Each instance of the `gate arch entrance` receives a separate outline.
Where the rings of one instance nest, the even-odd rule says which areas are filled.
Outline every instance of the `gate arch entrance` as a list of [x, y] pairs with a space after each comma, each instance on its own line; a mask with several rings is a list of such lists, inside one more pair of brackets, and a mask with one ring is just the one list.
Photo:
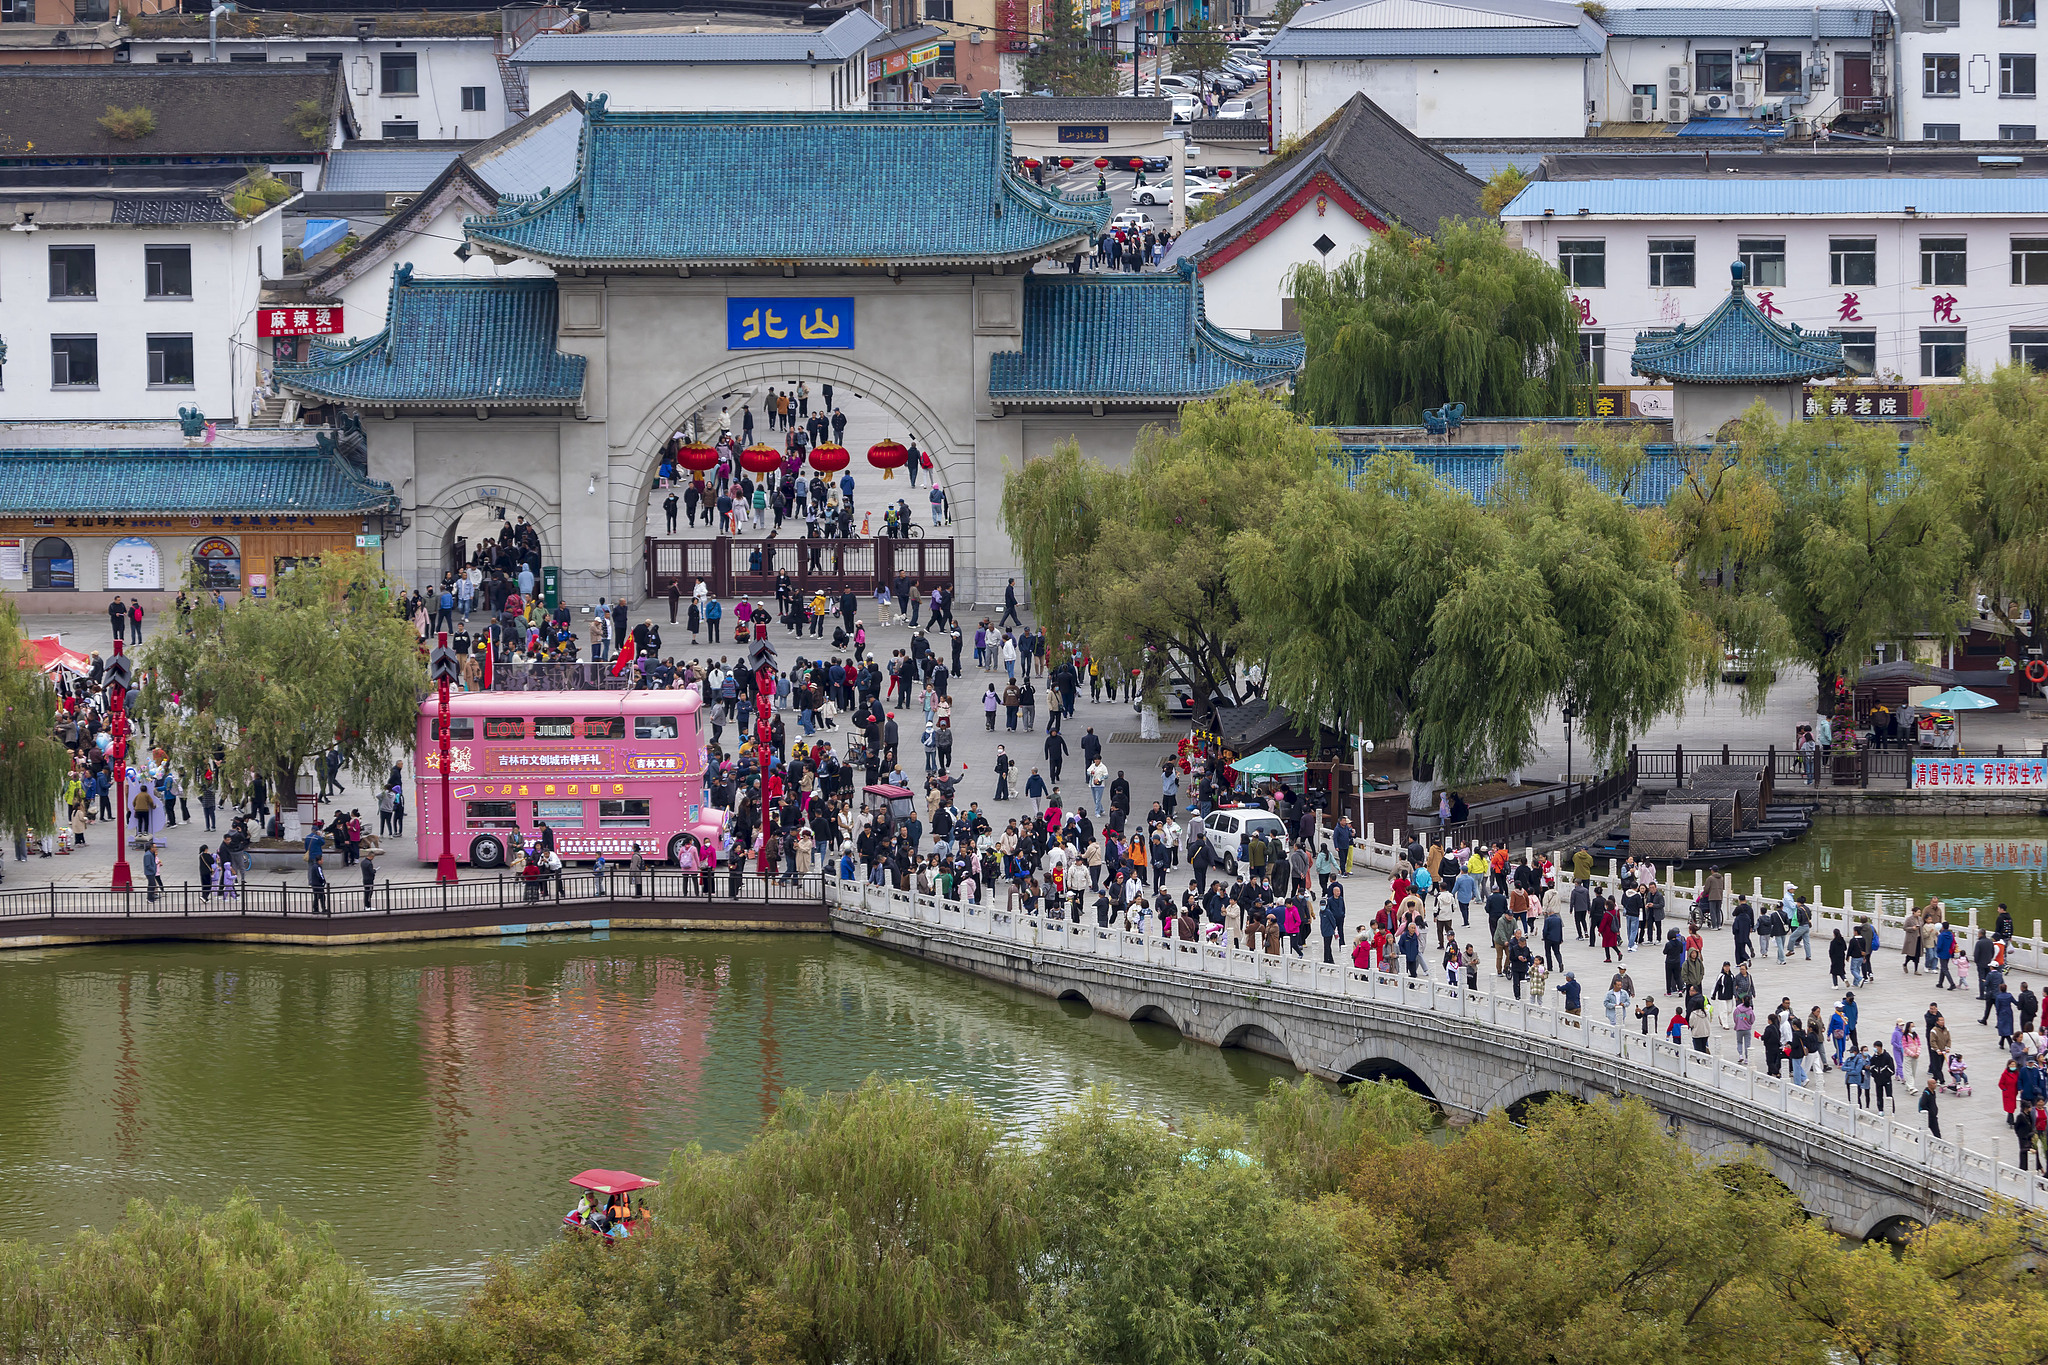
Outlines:
[[418, 582], [424, 585], [438, 584], [453, 567], [453, 556], [458, 538], [466, 540], [469, 551], [475, 552], [478, 533], [495, 537], [500, 527], [516, 525], [522, 518], [538, 532], [542, 564], [560, 563], [560, 518], [547, 500], [525, 485], [501, 478], [464, 481], [430, 506], [421, 506], [414, 511]]

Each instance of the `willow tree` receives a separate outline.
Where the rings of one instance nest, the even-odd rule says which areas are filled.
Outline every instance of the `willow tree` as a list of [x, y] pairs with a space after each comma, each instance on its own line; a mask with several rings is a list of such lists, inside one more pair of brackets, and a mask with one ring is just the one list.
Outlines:
[[1296, 407], [1317, 423], [1340, 425], [1411, 424], [1428, 408], [1461, 402], [1472, 415], [1549, 416], [1572, 414], [1581, 390], [1578, 315], [1561, 272], [1511, 243], [1497, 225], [1446, 221], [1432, 239], [1396, 227], [1333, 268], [1304, 262], [1285, 278], [1307, 345], [1307, 358], [1296, 387]]
[[413, 627], [392, 611], [393, 584], [370, 556], [341, 552], [275, 577], [267, 601], [246, 596], [231, 606], [215, 606], [209, 593], [197, 592], [189, 631], [155, 636], [142, 655], [149, 674], [143, 702], [153, 719], [155, 738], [187, 772], [218, 763], [224, 790], [240, 800], [252, 772], [269, 778], [285, 810], [296, 806], [296, 777], [309, 759], [338, 744], [351, 771], [365, 780], [381, 781], [389, 765], [413, 742], [426, 673]]
[[1279, 513], [1286, 491], [1330, 466], [1330, 440], [1248, 385], [1182, 408], [1177, 430], [1147, 429], [1129, 466], [1114, 468], [1084, 459], [1072, 442], [1006, 476], [1003, 498], [1003, 523], [1020, 556], [1036, 609], [1050, 631], [1085, 648], [1107, 673], [1143, 672], [1150, 690], [1168, 667], [1184, 672], [1202, 710], [1214, 694], [1234, 704], [1246, 695], [1235, 660], [1243, 641], [1241, 605], [1229, 579], [1227, 547], [1232, 535], [1267, 524]]
[[1972, 493], [1958, 502], [1962, 525], [1970, 539], [1971, 563], [1977, 588], [1985, 595], [1988, 612], [2017, 633], [2030, 629], [2048, 613], [2048, 381], [2026, 365], [2012, 365], [1958, 386], [1936, 390], [1930, 397], [1927, 432], [1919, 444], [1926, 459], [1945, 461], [1967, 479]]
[[0, 776], [0, 826], [19, 839], [33, 829], [49, 827], [69, 765], [69, 756], [52, 731], [58, 701], [53, 688], [29, 650], [16, 606], [11, 602], [0, 602], [0, 662], [0, 692]]

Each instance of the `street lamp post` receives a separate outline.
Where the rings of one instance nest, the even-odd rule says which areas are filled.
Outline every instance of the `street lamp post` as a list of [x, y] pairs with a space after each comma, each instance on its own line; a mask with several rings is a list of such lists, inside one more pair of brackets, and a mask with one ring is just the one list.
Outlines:
[[1567, 799], [1573, 779], [1572, 756], [1572, 722], [1580, 712], [1579, 702], [1575, 689], [1568, 688], [1564, 696], [1562, 708], [1567, 749], [1567, 769], [1566, 773]]

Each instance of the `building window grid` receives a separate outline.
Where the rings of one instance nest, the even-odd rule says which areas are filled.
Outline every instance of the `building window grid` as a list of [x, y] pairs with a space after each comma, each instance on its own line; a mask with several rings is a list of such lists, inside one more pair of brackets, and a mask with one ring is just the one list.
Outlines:
[[1960, 53], [1930, 53], [1922, 56], [1923, 96], [1933, 98], [1956, 98], [1960, 96]]
[[1675, 288], [1692, 287], [1695, 283], [1695, 241], [1691, 239], [1651, 239], [1648, 244], [1649, 260], [1649, 284], [1655, 288]]
[[1998, 132], [1998, 141], [2037, 141], [2037, 125], [2014, 125], [2000, 124]]
[[1962, 376], [1967, 360], [1967, 329], [1921, 329], [1920, 334], [1921, 374], [1922, 378], [1956, 378]]
[[1968, 284], [1967, 249], [1967, 238], [1923, 237], [1920, 241], [1920, 284], [1925, 285], [1959, 286]]
[[2000, 53], [1999, 58], [1999, 94], [2001, 98], [2028, 99], [2035, 98], [2037, 91], [2037, 60], [2035, 54], [2019, 53]]
[[1570, 284], [1576, 287], [1589, 288], [1605, 287], [1605, 240], [1560, 241], [1558, 265]]
[[1875, 374], [1876, 366], [1876, 330], [1847, 330], [1840, 332], [1844, 365], [1850, 375], [1861, 378], [1867, 378]]
[[380, 93], [384, 95], [413, 95], [418, 93], [418, 54], [403, 52], [386, 52], [380, 56]]
[[96, 299], [96, 261], [95, 248], [88, 246], [56, 246], [49, 249], [50, 298], [55, 299]]
[[1875, 286], [1877, 244], [1875, 238], [1830, 238], [1830, 284], [1836, 286]]
[[187, 389], [194, 387], [193, 339], [190, 334], [152, 334], [147, 337], [148, 384], [150, 388]]
[[2000, 0], [2000, 27], [2036, 27], [2036, 0]]
[[487, 112], [487, 86], [463, 86], [461, 90], [461, 107], [463, 112]]
[[152, 299], [190, 299], [192, 295], [191, 270], [191, 249], [187, 246], [145, 246], [145, 297]]
[[2011, 285], [2048, 285], [2048, 237], [2016, 237], [2011, 240]]
[[1785, 238], [1739, 238], [1738, 243], [1738, 255], [1744, 264], [1746, 281], [1753, 286], [1783, 287], [1786, 283], [1786, 261]]
[[1938, 27], [1957, 26], [1960, 21], [1960, 0], [1923, 0], [1923, 19], [1925, 24]]
[[2038, 372], [2048, 372], [2048, 330], [2014, 328], [2010, 330], [2009, 338], [2011, 361], [2029, 366]]
[[1924, 123], [1923, 128], [1922, 140], [1929, 142], [1958, 142], [1962, 140], [1961, 125], [1957, 123]]
[[1605, 360], [1606, 348], [1604, 331], [1581, 331], [1579, 335], [1579, 352], [1583, 382], [1596, 385], [1605, 382]]
[[97, 351], [97, 335], [78, 335], [58, 334], [51, 337], [52, 388], [93, 389], [98, 388]]

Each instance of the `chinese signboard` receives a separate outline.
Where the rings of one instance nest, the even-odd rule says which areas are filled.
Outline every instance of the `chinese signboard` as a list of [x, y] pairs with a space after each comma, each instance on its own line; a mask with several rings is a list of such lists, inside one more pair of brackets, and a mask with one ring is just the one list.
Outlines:
[[1915, 839], [1912, 844], [1912, 866], [1917, 871], [2020, 871], [2041, 872], [2048, 869], [2048, 839], [2020, 839], [1973, 840]]
[[308, 308], [266, 308], [258, 311], [259, 336], [265, 338], [342, 334], [344, 309], [340, 306]]
[[1108, 125], [1060, 125], [1057, 130], [1058, 143], [1089, 145], [1109, 143]]
[[1810, 418], [1824, 415], [1881, 418], [1921, 417], [1926, 411], [1924, 394], [1919, 389], [1900, 387], [1828, 386], [1809, 386], [1804, 389], [1803, 413]]
[[1597, 417], [1618, 417], [1669, 418], [1673, 416], [1673, 390], [1667, 387], [1600, 386], [1592, 397], [1590, 415]]
[[2048, 790], [2048, 758], [1916, 758], [1913, 765], [1913, 786], [1920, 789], [1985, 790]]
[[818, 297], [728, 298], [728, 349], [854, 349], [855, 302], [850, 297]]
[[941, 55], [942, 49], [939, 43], [934, 42], [911, 50], [908, 54], [908, 65], [913, 68], [924, 66], [937, 61]]

